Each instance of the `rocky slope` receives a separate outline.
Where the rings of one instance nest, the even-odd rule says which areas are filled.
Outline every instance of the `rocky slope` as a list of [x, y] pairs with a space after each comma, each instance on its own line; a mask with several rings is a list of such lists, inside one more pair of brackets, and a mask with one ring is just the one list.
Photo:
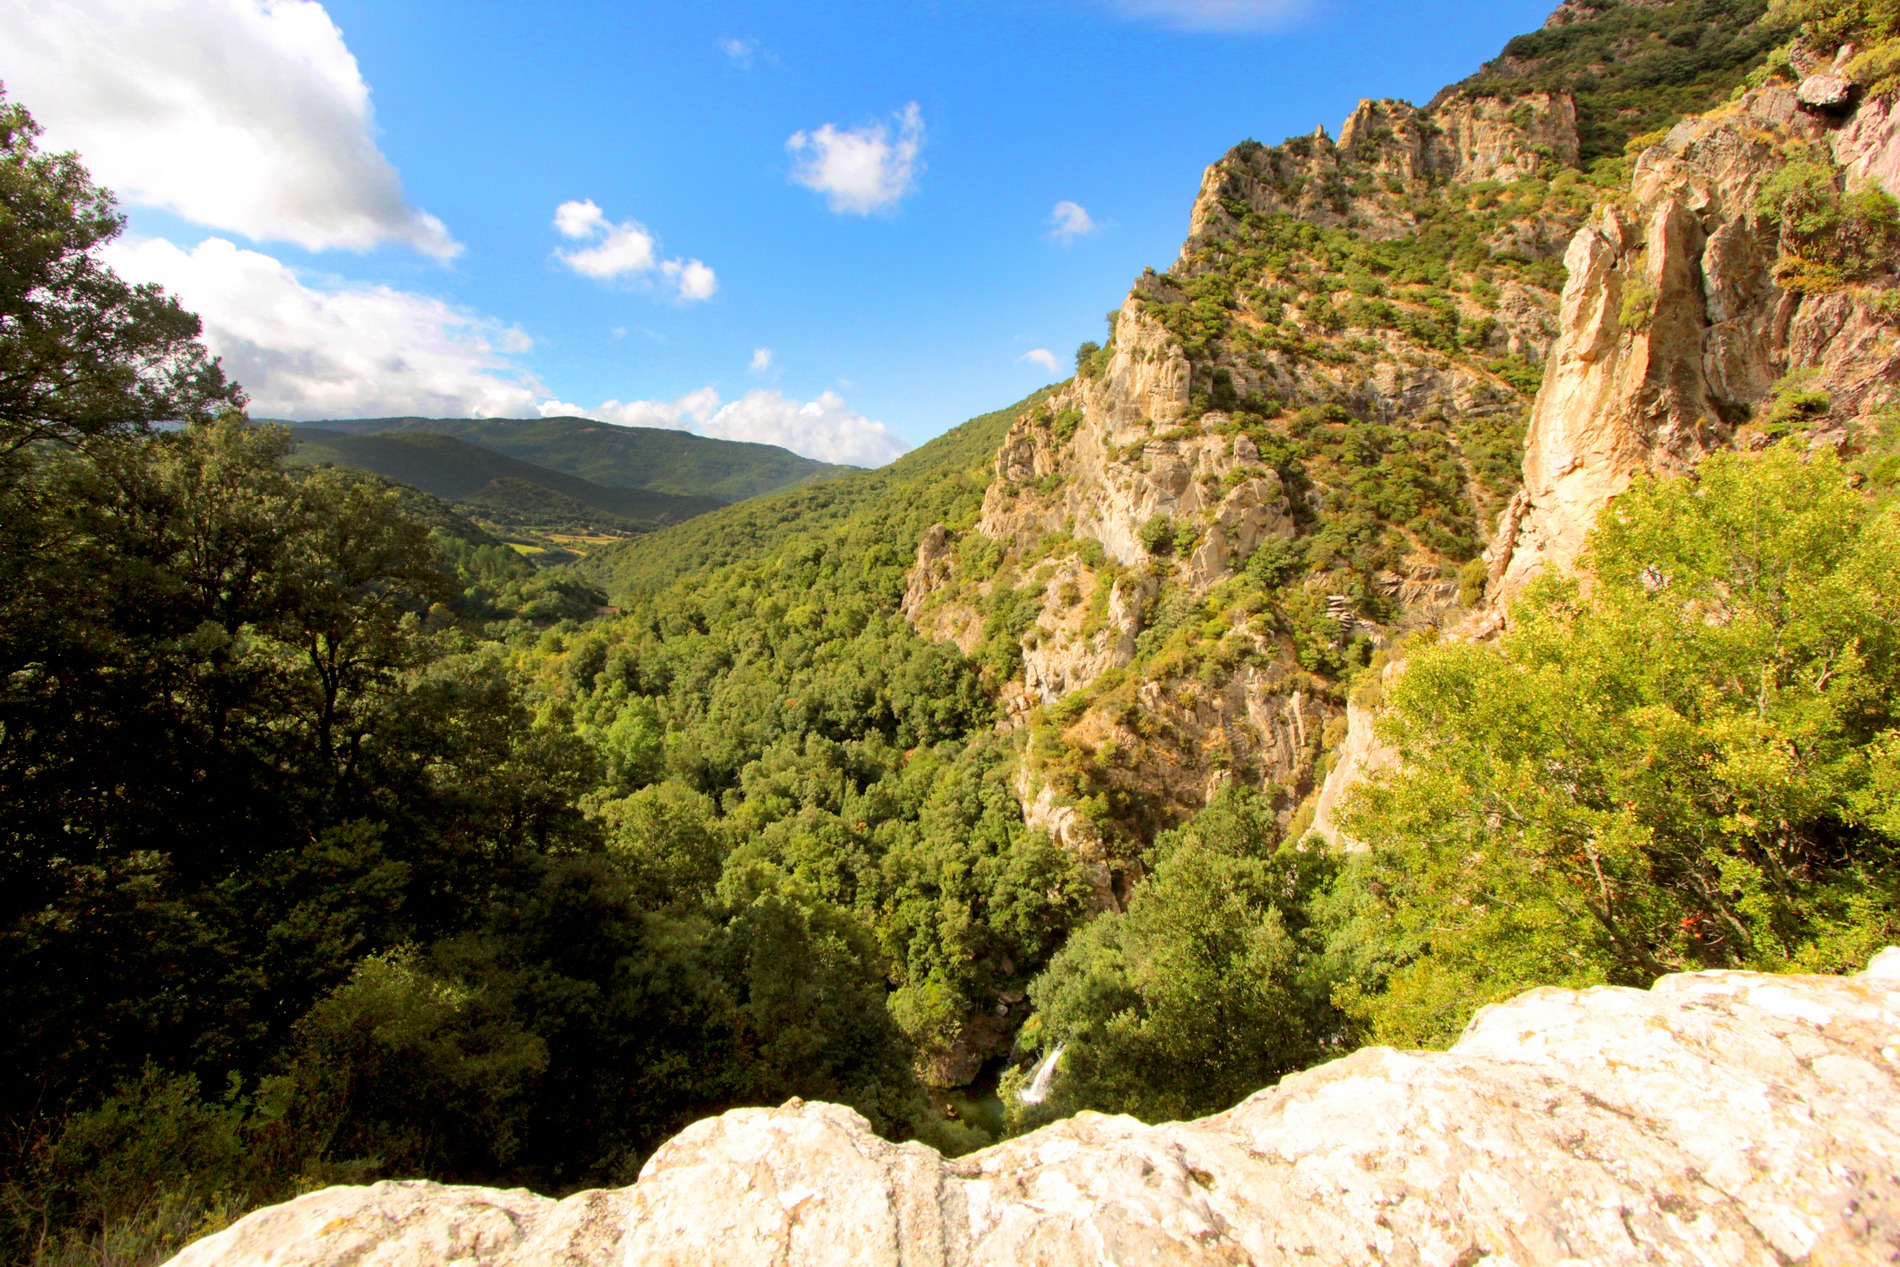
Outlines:
[[[1374, 707], [1353, 707], [1347, 685], [1371, 658], [1396, 659], [1413, 631], [1490, 633], [1532, 576], [1573, 562], [1599, 509], [1639, 472], [1684, 470], [1714, 446], [1761, 443], [1794, 430], [1864, 449], [1891, 394], [1889, 267], [1851, 283], [1789, 274], [1791, 242], [1764, 198], [1776, 172], [1809, 162], [1837, 189], [1900, 184], [1890, 101], [1806, 103], [1840, 68], [1797, 48], [1807, 81], [1776, 80], [1601, 158], [1635, 126], [1735, 80], [1789, 32], [1756, 21], [1760, 7], [1655, 3], [1561, 6], [1546, 27], [1422, 110], [1398, 101], [1362, 101], [1333, 142], [1323, 130], [1271, 148], [1244, 142], [1206, 171], [1179, 257], [1168, 272], [1144, 274], [1113, 318], [1108, 348], [1079, 353], [1077, 377], [1009, 432], [978, 522], [937, 527], [921, 544], [903, 610], [919, 629], [982, 657], [1024, 748], [1017, 784], [1027, 818], [1095, 864], [1100, 905], [1111, 906], [1140, 878], [1139, 852], [1156, 830], [1189, 816], [1221, 782], [1239, 779], [1276, 797], [1286, 831], [1337, 837], [1333, 816], [1346, 787], [1385, 758], [1371, 734]], [[1632, 98], [1617, 66], [1649, 84], [1686, 47], [1697, 73]]]
[[1402, 629], [1444, 622], [1460, 611], [1460, 569], [1516, 486], [1517, 449], [1530, 386], [1559, 329], [1556, 261], [1593, 196], [1576, 169], [1576, 123], [1567, 96], [1540, 92], [1507, 102], [1453, 96], [1428, 113], [1401, 102], [1362, 102], [1333, 142], [1323, 131], [1273, 148], [1244, 143], [1206, 171], [1182, 254], [1167, 274], [1144, 274], [1115, 316], [1109, 348], [1084, 354], [1076, 378], [1010, 430], [978, 521], [961, 529], [939, 525], [921, 543], [903, 611], [922, 630], [987, 659], [1011, 729], [1027, 732], [1018, 786], [1028, 819], [1097, 864], [1103, 906], [1139, 878], [1135, 854], [1156, 828], [1180, 820], [1229, 778], [1274, 792], [1290, 824], [1344, 728], [1344, 676]]
[[1574, 562], [1597, 512], [1639, 472], [1683, 470], [1715, 446], [1768, 441], [1775, 430], [1762, 424], [1788, 374], [1804, 374], [1803, 389], [1828, 398], [1803, 424], [1817, 442], [1845, 446], [1877, 432], [1900, 370], [1882, 287], [1836, 287], [1807, 293], [1786, 285], [1774, 224], [1761, 212], [1764, 187], [1798, 155], [1835, 156], [1839, 182], [1853, 186], [1900, 143], [1884, 101], [1843, 127], [1802, 108], [1793, 89], [1774, 86], [1749, 95], [1727, 111], [1682, 122], [1638, 157], [1628, 198], [1601, 207], [1567, 249], [1562, 330], [1528, 430], [1522, 488], [1492, 548], [1496, 580], [1491, 603], [1509, 600], [1537, 571]]
[[[1510, 604], [1539, 573], [1573, 566], [1599, 513], [1640, 474], [1685, 472], [1715, 447], [1757, 447], [1792, 434], [1851, 455], [1883, 452], [1895, 439], [1890, 411], [1900, 398], [1900, 348], [1895, 345], [1892, 253], [1865, 262], [1865, 271], [1814, 275], [1826, 245], [1794, 241], [1774, 208], [1791, 168], [1801, 166], [1842, 192], [1875, 186], [1900, 196], [1900, 128], [1891, 97], [1866, 101], [1851, 109], [1810, 108], [1802, 100], [1822, 71], [1799, 83], [1770, 83], [1705, 116], [1685, 119], [1638, 153], [1627, 192], [1604, 200], [1568, 245], [1560, 328], [1526, 434], [1522, 486], [1506, 510], [1486, 554], [1487, 584], [1483, 607], [1455, 632], [1482, 638], [1501, 628]], [[1374, 714], [1361, 709], [1321, 792], [1315, 829], [1338, 843], [1333, 813], [1349, 787], [1392, 758], [1373, 738]]]
[[680, 1264], [1355, 1263], [1870, 1263], [1900, 1256], [1900, 950], [1886, 950], [1863, 975], [1849, 978], [1714, 972], [1663, 978], [1651, 989], [1537, 990], [1482, 1012], [1448, 1053], [1370, 1049], [1294, 1076], [1213, 1118], [1156, 1126], [1088, 1113], [961, 1159], [877, 1138], [854, 1111], [817, 1103], [735, 1111], [691, 1126], [653, 1155], [633, 1187], [550, 1200], [529, 1193], [409, 1182], [330, 1188], [255, 1213], [178, 1254], [172, 1267], [482, 1264]]

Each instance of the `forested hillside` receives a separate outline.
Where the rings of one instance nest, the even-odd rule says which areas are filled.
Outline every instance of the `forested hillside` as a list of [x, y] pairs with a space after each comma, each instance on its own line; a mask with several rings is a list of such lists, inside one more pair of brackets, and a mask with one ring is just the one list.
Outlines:
[[[1445, 1045], [1478, 1007], [1532, 984], [1638, 984], [1703, 966], [1843, 971], [1900, 934], [1900, 354], [1894, 353], [1900, 206], [1836, 136], [1865, 122], [1801, 107], [1796, 82], [1858, 40], [1861, 93], [1884, 91], [1900, 17], [1890, 4], [1572, 2], [1430, 108], [1366, 102], [1339, 135], [1240, 145], [1209, 168], [1177, 263], [1144, 275], [1070, 381], [957, 427], [879, 471], [844, 471], [592, 425], [378, 419], [305, 442], [382, 463], [296, 461], [298, 431], [255, 422], [175, 300], [115, 278], [96, 255], [123, 223], [75, 156], [44, 153], [25, 107], [0, 100], [0, 1015], [0, 1255], [42, 1263], [152, 1263], [252, 1206], [326, 1184], [418, 1176], [565, 1191], [631, 1180], [659, 1142], [702, 1115], [796, 1096], [853, 1105], [882, 1133], [958, 1152], [1082, 1107], [1162, 1120], [1219, 1110], [1282, 1075], [1370, 1042]], [[536, 504], [578, 530], [691, 497], [748, 497], [549, 568], [475, 521], [509, 523], [491, 492], [516, 460], [561, 472]], [[1320, 791], [1351, 750], [1364, 777], [1326, 805]], [[1603, 518], [1563, 521], [1581, 472]]]
[[294, 425], [363, 436], [413, 437], [444, 434], [491, 451], [609, 487], [735, 501], [830, 478], [854, 469], [805, 458], [773, 445], [707, 438], [676, 430], [611, 425], [573, 416], [526, 419], [387, 418], [305, 422]]
[[314, 465], [342, 466], [370, 472], [452, 502], [467, 513], [505, 529], [582, 534], [628, 535], [682, 521], [727, 503], [712, 496], [686, 496], [606, 486], [522, 461], [441, 433], [351, 434], [305, 425], [293, 428], [294, 460]]

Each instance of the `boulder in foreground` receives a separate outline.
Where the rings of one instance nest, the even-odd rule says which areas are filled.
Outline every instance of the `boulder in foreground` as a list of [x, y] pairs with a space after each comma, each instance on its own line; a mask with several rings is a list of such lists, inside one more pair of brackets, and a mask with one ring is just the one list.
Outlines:
[[1900, 950], [1889, 949], [1854, 978], [1714, 972], [1663, 977], [1652, 989], [1535, 990], [1482, 1012], [1448, 1053], [1370, 1049], [1293, 1076], [1216, 1117], [1159, 1126], [1089, 1112], [960, 1159], [879, 1139], [853, 1110], [814, 1102], [734, 1111], [693, 1125], [655, 1152], [633, 1188], [582, 1193], [559, 1202], [527, 1193], [409, 1181], [328, 1189], [258, 1212], [182, 1251], [171, 1267], [481, 1264], [492, 1267], [664, 1264], [1374, 1263], [1872, 1263], [1900, 1259]]

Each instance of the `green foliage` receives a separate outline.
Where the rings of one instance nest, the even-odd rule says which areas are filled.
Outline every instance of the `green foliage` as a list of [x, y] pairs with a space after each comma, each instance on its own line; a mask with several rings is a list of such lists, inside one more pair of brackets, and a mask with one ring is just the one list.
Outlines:
[[[952, 468], [943, 500], [877, 504], [828, 547], [842, 571], [814, 572], [826, 551], [695, 580], [606, 630], [492, 620], [506, 591], [559, 583], [428, 499], [348, 472], [285, 466], [288, 436], [234, 416], [147, 438], [93, 438], [83, 452], [36, 451], [0, 496], [0, 863], [5, 882], [1, 1108], [22, 1142], [0, 1164], [5, 1251], [159, 1254], [252, 1201], [281, 1197], [309, 1178], [397, 1173], [551, 1186], [624, 1179], [663, 1135], [705, 1112], [797, 1094], [852, 1102], [894, 1135], [927, 1124], [908, 1039], [885, 1004], [891, 980], [942, 980], [964, 1016], [1043, 963], [1081, 907], [1072, 861], [1023, 827], [989, 734], [990, 705], [956, 650], [920, 639], [894, 614], [909, 544], [914, 518], [981, 492]], [[158, 1146], [121, 1131], [68, 1165], [58, 1142], [112, 1107], [149, 1064], [171, 1079], [151, 1129], [187, 1135], [225, 1160], [157, 1169], [118, 1206], [85, 1194]], [[192, 1079], [256, 1089], [215, 1105], [182, 1090]]]
[[1096, 362], [1103, 349], [1099, 344], [1093, 341], [1086, 341], [1078, 346], [1074, 359], [1077, 375], [1086, 378], [1096, 378], [1099, 372]]
[[1339, 568], [1363, 575], [1398, 562], [1406, 551], [1408, 536], [1431, 550], [1462, 560], [1479, 549], [1478, 534], [1465, 493], [1467, 477], [1457, 449], [1437, 426], [1401, 427], [1362, 421], [1335, 407], [1315, 407], [1299, 411], [1284, 424], [1285, 454], [1299, 462], [1296, 485], [1310, 483], [1320, 489], [1314, 530], [1303, 542], [1308, 564], [1316, 570]]
[[160, 1261], [189, 1241], [217, 1230], [269, 1188], [258, 1181], [270, 1167], [269, 1140], [253, 1128], [235, 1086], [222, 1102], [204, 1101], [197, 1080], [189, 1075], [167, 1075], [149, 1065], [94, 1108], [70, 1117], [55, 1136], [41, 1140], [16, 1180], [0, 1186], [0, 1227], [10, 1250], [44, 1264], [135, 1263]]
[[1830, 50], [1845, 42], [1856, 41], [1863, 45], [1875, 41], [1900, 37], [1900, 5], [1893, 0], [1777, 0], [1774, 17], [1784, 22], [1799, 22], [1803, 28], [1803, 34], [1819, 48]]
[[1837, 187], [1835, 169], [1822, 152], [1798, 146], [1788, 160], [1764, 181], [1755, 206], [1758, 215], [1779, 228], [1780, 255], [1775, 278], [1788, 289], [1804, 293], [1823, 293], [1892, 273], [1894, 252], [1900, 249], [1900, 203], [1871, 181], [1844, 193]]
[[[1564, 92], [1575, 98], [1582, 163], [1621, 154], [1629, 138], [1666, 127], [1686, 114], [1703, 112], [1722, 101], [1791, 32], [1793, 23], [1780, 9], [1769, 15], [1767, 0], [1673, 0], [1655, 4], [1611, 0], [1589, 6], [1590, 14], [1512, 38], [1499, 57], [1450, 91], [1507, 99], [1529, 93]], [[1819, 7], [1830, 6], [1833, 0], [1814, 0]]]
[[1802, 38], [1814, 49], [1826, 54], [1851, 41], [1859, 50], [1846, 67], [1847, 74], [1870, 96], [1888, 95], [1900, 87], [1900, 5], [1893, 0], [1774, 0], [1771, 17], [1786, 25], [1800, 24]]
[[960, 575], [994, 583], [982, 605], [984, 635], [972, 658], [914, 633], [897, 612], [918, 541], [930, 524], [973, 521], [1007, 420], [1039, 406], [1040, 394], [1016, 409], [970, 422], [889, 467], [729, 508], [596, 556], [587, 567], [618, 577], [623, 615], [584, 638], [536, 649], [526, 668], [567, 709], [603, 758], [608, 784], [589, 805], [606, 832], [608, 850], [646, 909], [680, 910], [762, 867], [863, 922], [891, 986], [888, 1011], [927, 1063], [960, 1041], [967, 1026], [1046, 961], [1080, 912], [1084, 887], [1073, 860], [1024, 826], [1008, 781], [1010, 750], [991, 738], [994, 710], [982, 684], [1014, 675], [1043, 595], [1003, 566], [1000, 544], [969, 533], [957, 545]]
[[1793, 371], [1776, 383], [1767, 411], [1760, 420], [1763, 432], [1771, 437], [1780, 438], [1827, 414], [1832, 407], [1832, 399], [1827, 392], [1812, 385], [1816, 376], [1813, 371]]
[[[1459, 452], [1470, 474], [1471, 490], [1486, 507], [1501, 505], [1512, 497], [1521, 482], [1523, 463], [1523, 442], [1528, 423], [1528, 412], [1475, 413], [1462, 414], [1456, 421], [1455, 434]], [[1531, 369], [1530, 374], [1541, 381], [1541, 371]]]
[[[997, 449], [1012, 420], [1046, 400], [1047, 388], [1015, 406], [967, 421], [887, 466], [757, 498], [590, 556], [582, 570], [618, 598], [631, 592], [654, 593], [733, 565], [755, 568], [785, 563], [809, 579], [820, 568], [834, 570], [869, 563], [879, 577], [896, 583], [899, 594], [910, 557], [889, 558], [891, 551], [911, 550], [931, 523], [973, 519]], [[848, 562], [836, 552], [875, 551], [873, 558]]]
[[1246, 576], [1265, 591], [1279, 590], [1295, 578], [1305, 568], [1304, 549], [1296, 539], [1271, 535], [1261, 543], [1247, 560], [1244, 570]]
[[1642, 255], [1638, 253], [1624, 282], [1622, 301], [1619, 314], [1619, 323], [1624, 332], [1635, 333], [1648, 328], [1654, 318], [1659, 293], [1642, 266]]
[[1052, 1098], [1040, 1106], [1016, 1105], [1017, 1116], [1035, 1121], [1084, 1109], [1129, 1113], [1149, 1121], [1176, 1120], [1218, 1110], [1319, 1057], [1338, 1033], [1323, 950], [1308, 914], [1309, 901], [1328, 883], [1334, 862], [1328, 854], [1278, 848], [1278, 831], [1271, 804], [1254, 793], [1226, 788], [1189, 824], [1157, 839], [1151, 876], [1136, 891], [1125, 913], [1102, 915], [1073, 936], [1029, 990], [1037, 1012], [1027, 1032], [1045, 1052], [1063, 1046]]
[[1474, 606], [1482, 599], [1489, 580], [1489, 568], [1485, 559], [1481, 555], [1467, 562], [1459, 569], [1459, 601], [1467, 606]]
[[1895, 685], [1900, 682], [1895, 596], [1900, 593], [1900, 519], [1865, 502], [1832, 456], [1783, 445], [1760, 456], [1714, 455], [1692, 480], [1642, 480], [1605, 513], [1584, 562], [1593, 582], [1546, 581], [1518, 605], [1501, 645], [1441, 644], [1417, 654], [1388, 696], [1402, 769], [1376, 778], [1347, 807], [1345, 829], [1375, 846], [1360, 881], [1360, 912], [1345, 922], [1361, 976], [1347, 1008], [1375, 1039], [1406, 1044], [1449, 1042], [1474, 1008], [1534, 984], [1646, 983], [1661, 973], [1719, 966], [1841, 972], [1900, 932], [1900, 864], [1894, 832]]
[[36, 144], [40, 129], [24, 108], [0, 95], [0, 462], [36, 441], [79, 442], [92, 437], [142, 431], [156, 421], [202, 421], [242, 403], [242, 395], [198, 342], [199, 320], [154, 285], [129, 286], [101, 261], [97, 250], [121, 233], [123, 223], [108, 192], [95, 184], [73, 154], [43, 155]]
[[1148, 553], [1157, 557], [1170, 556], [1185, 556], [1191, 554], [1200, 537], [1200, 530], [1193, 522], [1176, 519], [1161, 513], [1146, 521], [1139, 530], [1138, 537], [1143, 547]]

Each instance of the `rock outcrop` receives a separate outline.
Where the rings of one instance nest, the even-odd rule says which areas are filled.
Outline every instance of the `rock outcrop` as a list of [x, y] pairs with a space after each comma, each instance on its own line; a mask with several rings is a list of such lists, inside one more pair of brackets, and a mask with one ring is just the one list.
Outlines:
[[[1797, 369], [1830, 401], [1828, 417], [1812, 421], [1812, 443], [1839, 443], [1878, 427], [1872, 417], [1900, 394], [1900, 363], [1888, 319], [1875, 312], [1871, 296], [1848, 289], [1810, 295], [1785, 290], [1776, 279], [1777, 237], [1757, 207], [1763, 183], [1784, 165], [1791, 145], [1834, 157], [1846, 188], [1870, 181], [1900, 196], [1900, 123], [1892, 97], [1864, 102], [1836, 127], [1800, 108], [1814, 104], [1811, 78], [1796, 91], [1774, 86], [1748, 94], [1733, 107], [1683, 121], [1637, 158], [1629, 200], [1600, 207], [1567, 248], [1560, 335], [1551, 351], [1526, 437], [1522, 487], [1505, 512], [1487, 554], [1489, 582], [1485, 607], [1458, 632], [1483, 638], [1501, 630], [1507, 607], [1538, 574], [1573, 567], [1600, 512], [1640, 474], [1686, 471], [1714, 447], [1764, 442], [1770, 437], [1747, 424], [1769, 411], [1777, 384]], [[1335, 813], [1351, 786], [1395, 757], [1375, 739], [1372, 712], [1358, 709], [1320, 795], [1315, 830], [1338, 844]]]
[[[1272, 791], [1288, 824], [1315, 786], [1322, 749], [1343, 731], [1343, 692], [1302, 668], [1282, 621], [1195, 619], [1221, 646], [1192, 659], [1159, 651], [1171, 619], [1233, 580], [1264, 545], [1312, 532], [1336, 489], [1323, 483], [1293, 489], [1261, 451], [1261, 415], [1318, 405], [1385, 426], [1448, 428], [1453, 417], [1523, 418], [1522, 368], [1542, 362], [1560, 331], [1558, 296], [1541, 284], [1549, 271], [1503, 272], [1494, 286], [1463, 274], [1421, 298], [1414, 283], [1396, 284], [1370, 319], [1356, 301], [1387, 290], [1361, 278], [1359, 292], [1285, 264], [1261, 241], [1262, 226], [1287, 217], [1364, 241], [1416, 237], [1436, 213], [1420, 208], [1493, 206], [1498, 186], [1518, 182], [1578, 156], [1576, 113], [1568, 96], [1538, 92], [1509, 100], [1453, 95], [1426, 111], [1398, 101], [1362, 101], [1332, 142], [1323, 131], [1273, 147], [1242, 144], [1207, 169], [1175, 267], [1140, 277], [1114, 318], [1111, 345], [1045, 402], [1016, 421], [1001, 445], [979, 521], [959, 538], [939, 525], [921, 543], [902, 609], [918, 630], [972, 651], [996, 632], [998, 606], [1036, 605], [1018, 636], [1021, 670], [995, 686], [1008, 730], [1055, 725], [1063, 740], [1052, 760], [1030, 744], [1017, 783], [1026, 819], [1092, 862], [1109, 857], [1120, 893], [1140, 876], [1133, 857], [1152, 832], [1187, 817], [1227, 780]], [[1307, 582], [1345, 642], [1355, 637], [1382, 644], [1392, 624], [1441, 622], [1461, 610], [1457, 564], [1418, 543], [1379, 579], [1384, 626], [1362, 618], [1359, 600], [1322, 578]], [[1523, 263], [1556, 259], [1583, 212], [1573, 199], [1537, 197], [1512, 216], [1473, 215], [1472, 260], [1497, 253]], [[1205, 305], [1210, 281], [1225, 294], [1226, 332], [1203, 342], [1184, 335], [1182, 311]], [[1471, 519], [1488, 521], [1510, 489], [1490, 502], [1474, 491]], [[1463, 323], [1462, 344], [1433, 332], [1435, 322]], [[1230, 273], [1237, 256], [1260, 261], [1253, 276]], [[1326, 317], [1336, 301], [1358, 317], [1351, 325]], [[1501, 379], [1498, 366], [1515, 361], [1518, 382]]]
[[420, 1267], [462, 1262], [502, 1267], [742, 1264], [1278, 1264], [1833, 1264], [1891, 1262], [1900, 1256], [1900, 950], [1887, 950], [1855, 978], [1712, 972], [1662, 978], [1653, 989], [1536, 990], [1480, 1013], [1448, 1053], [1369, 1049], [1297, 1075], [1212, 1118], [1158, 1126], [1087, 1113], [960, 1159], [877, 1138], [854, 1111], [820, 1103], [735, 1111], [691, 1126], [652, 1155], [633, 1188], [549, 1198], [413, 1181], [326, 1189], [253, 1214], [178, 1254], [171, 1267]]
[[1804, 295], [1778, 284], [1775, 225], [1764, 223], [1757, 204], [1765, 181], [1784, 165], [1791, 145], [1840, 156], [1848, 183], [1892, 176], [1900, 140], [1889, 102], [1876, 103], [1837, 134], [1804, 112], [1791, 91], [1773, 87], [1749, 94], [1737, 107], [1682, 122], [1637, 158], [1629, 203], [1605, 205], [1576, 235], [1567, 252], [1561, 336], [1551, 354], [1526, 438], [1523, 487], [1493, 547], [1492, 608], [1498, 611], [1541, 571], [1573, 565], [1600, 510], [1639, 474], [1688, 469], [1708, 451], [1735, 442], [1738, 427], [1763, 413], [1783, 375], [1798, 368], [1814, 375], [1810, 387], [1828, 392], [1833, 416], [1848, 422], [1890, 401], [1900, 368], [1885, 319], [1873, 311], [1869, 297], [1847, 289]]

